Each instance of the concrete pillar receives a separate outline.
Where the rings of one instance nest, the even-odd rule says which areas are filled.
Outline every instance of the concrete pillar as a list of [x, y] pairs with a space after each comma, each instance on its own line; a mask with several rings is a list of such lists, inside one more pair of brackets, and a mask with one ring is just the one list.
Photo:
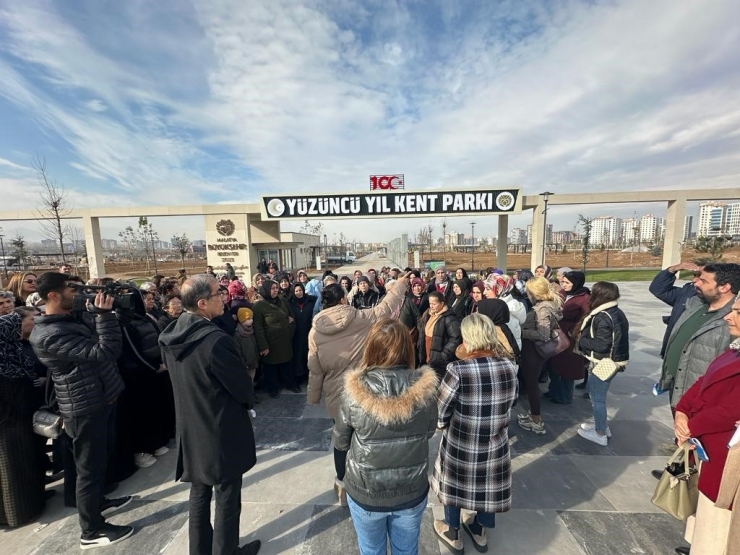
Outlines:
[[83, 226], [89, 273], [89, 278], [100, 278], [105, 277], [105, 271], [104, 258], [101, 240], [99, 222], [99, 218], [86, 215], [83, 218]]
[[506, 272], [508, 249], [508, 214], [498, 215], [498, 233], [496, 253], [496, 266]]
[[537, 207], [533, 208], [532, 225], [532, 241], [531, 264], [531, 269], [533, 272], [535, 268], [543, 263], [542, 255], [543, 239], [543, 233], [545, 221], [544, 206], [544, 197], [539, 196]]
[[663, 259], [662, 263], [664, 268], [677, 264], [681, 261], [681, 256], [686, 210], [686, 197], [684, 196], [668, 202], [667, 215], [665, 223], [665, 230], [663, 250]]

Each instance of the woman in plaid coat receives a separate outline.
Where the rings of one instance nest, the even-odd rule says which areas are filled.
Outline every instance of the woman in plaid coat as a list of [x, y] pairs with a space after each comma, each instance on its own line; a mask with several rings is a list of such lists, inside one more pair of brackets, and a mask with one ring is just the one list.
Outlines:
[[438, 400], [439, 418], [438, 427], [444, 430], [433, 473], [432, 486], [445, 510], [445, 521], [435, 521], [434, 528], [439, 538], [455, 553], [462, 553], [463, 543], [459, 535], [461, 509], [476, 511], [461, 523], [480, 551], [486, 551], [487, 541], [485, 528], [493, 528], [495, 524], [495, 513], [506, 512], [511, 508], [511, 475], [508, 430], [510, 411], [517, 394], [516, 367], [496, 338], [494, 325], [488, 317], [477, 312], [466, 317], [461, 324], [462, 344], [456, 354], [460, 360], [450, 363], [439, 389]]

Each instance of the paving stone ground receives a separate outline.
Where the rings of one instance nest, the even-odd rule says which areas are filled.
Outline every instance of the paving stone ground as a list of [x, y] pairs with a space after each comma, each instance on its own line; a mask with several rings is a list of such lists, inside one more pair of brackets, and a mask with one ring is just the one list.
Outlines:
[[[607, 397], [613, 437], [608, 447], [600, 447], [576, 436], [577, 425], [591, 416], [590, 403], [578, 394], [572, 406], [542, 404], [548, 434], [538, 437], [513, 425], [513, 510], [497, 517], [497, 527], [490, 535], [490, 553], [580, 555], [671, 554], [676, 546], [683, 545], [683, 524], [664, 514], [649, 502], [656, 483], [649, 471], [661, 467], [666, 457], [659, 452], [658, 444], [671, 438], [671, 418], [666, 398], [654, 398], [650, 390], [660, 371], [658, 354], [664, 328], [660, 317], [669, 310], [647, 292], [648, 283], [621, 283], [621, 305], [630, 320], [631, 361], [627, 371], [616, 378]], [[323, 407], [307, 406], [305, 394], [284, 394], [277, 400], [266, 399], [258, 407], [254, 423], [258, 447], [258, 465], [243, 477], [241, 527], [242, 543], [261, 538], [263, 554], [346, 555], [359, 552], [348, 510], [339, 506], [332, 489], [334, 472], [330, 445], [331, 423]], [[134, 524], [137, 533], [130, 539], [103, 551], [112, 554], [150, 554], [183, 555], [188, 553], [187, 514], [188, 485], [174, 482], [175, 453], [170, 452], [149, 469], [142, 469], [121, 485], [115, 495], [134, 494], [137, 500], [108, 519], [115, 524]], [[16, 530], [0, 529], [0, 552], [4, 555], [78, 553], [79, 530], [75, 510], [63, 508], [61, 495], [54, 497], [38, 521]], [[442, 518], [442, 507], [431, 497], [422, 528], [420, 554], [450, 553], [436, 541], [432, 528], [433, 518]], [[441, 438], [438, 433], [431, 442], [431, 461]], [[473, 545], [466, 539], [466, 552], [475, 553]], [[61, 483], [50, 486], [61, 492]]]

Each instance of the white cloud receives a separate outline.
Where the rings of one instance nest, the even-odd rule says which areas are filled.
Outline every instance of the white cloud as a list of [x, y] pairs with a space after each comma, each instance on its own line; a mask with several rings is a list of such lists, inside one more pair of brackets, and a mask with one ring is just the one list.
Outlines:
[[[74, 154], [68, 165], [102, 184], [101, 194], [136, 204], [219, 202], [229, 199], [252, 202], [264, 191], [308, 191], [365, 190], [368, 174], [404, 172], [408, 188], [522, 186], [528, 195], [546, 189], [559, 192], [738, 186], [740, 121], [736, 98], [740, 83], [740, 45], [733, 2], [702, 3], [629, 0], [600, 4], [566, 1], [555, 4], [442, 2], [423, 5], [434, 25], [421, 20], [419, 7], [412, 3], [282, 1], [195, 0], [193, 5], [137, 3], [114, 14], [131, 24], [113, 28], [101, 39], [79, 21], [71, 21], [52, 3], [26, 2], [0, 7], [0, 31], [7, 34], [0, 47], [16, 64], [0, 56], [0, 94], [29, 114], [43, 130], [64, 138]], [[380, 232], [389, 236], [422, 222], [385, 222]], [[359, 233], [373, 223], [330, 223]]]

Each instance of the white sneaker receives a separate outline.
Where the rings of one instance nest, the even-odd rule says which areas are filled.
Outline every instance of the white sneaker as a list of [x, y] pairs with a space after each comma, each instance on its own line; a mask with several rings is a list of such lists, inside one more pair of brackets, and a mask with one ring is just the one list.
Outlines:
[[[589, 421], [580, 424], [580, 429], [588, 431], [594, 431], [595, 429], [595, 424], [593, 421]], [[612, 435], [612, 434], [610, 429], [607, 425], [606, 432], [606, 437], [611, 439]]]
[[598, 434], [595, 430], [590, 430], [578, 429], [577, 431], [580, 436], [599, 445], [604, 446], [608, 446], [608, 439], [606, 435], [602, 436]]
[[151, 466], [155, 464], [157, 460], [153, 455], [146, 453], [137, 453], [134, 457], [135, 463], [137, 467], [142, 468], [146, 468]]
[[169, 452], [169, 448], [167, 446], [163, 446], [154, 451], [153, 455], [157, 457], [165, 454]]

